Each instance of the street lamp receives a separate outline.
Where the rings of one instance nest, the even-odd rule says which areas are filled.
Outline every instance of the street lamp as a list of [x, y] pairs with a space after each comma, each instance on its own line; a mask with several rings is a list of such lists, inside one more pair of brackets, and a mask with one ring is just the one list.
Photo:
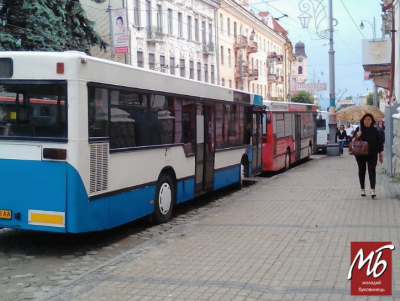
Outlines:
[[375, 18], [374, 16], [373, 21], [374, 19], [373, 24], [366, 20], [361, 20], [361, 24], [359, 26], [361, 30], [363, 30], [365, 26], [363, 22], [366, 22], [371, 25], [371, 26], [373, 30], [373, 40], [377, 39], [376, 38], [375, 22]]
[[[326, 14], [326, 7], [323, 0], [301, 0], [299, 4], [299, 8], [302, 13], [299, 17], [303, 27], [308, 24], [312, 16], [308, 11], [312, 10], [314, 17], [314, 21], [316, 33], [321, 39], [325, 39], [329, 38], [329, 42], [330, 48], [328, 52], [329, 56], [329, 94], [330, 98], [329, 117], [329, 141], [326, 152], [327, 156], [339, 156], [340, 152], [337, 143], [335, 143], [335, 137], [337, 125], [335, 121], [335, 75], [334, 54], [335, 52], [333, 48], [333, 26], [334, 21], [333, 16], [332, 0], [329, 0], [329, 29], [321, 29], [322, 23], [327, 17]], [[338, 23], [335, 19], [335, 25]]]

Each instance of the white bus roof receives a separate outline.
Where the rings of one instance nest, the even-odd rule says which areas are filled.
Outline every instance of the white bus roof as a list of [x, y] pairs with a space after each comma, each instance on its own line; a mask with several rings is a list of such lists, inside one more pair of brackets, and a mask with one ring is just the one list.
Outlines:
[[[163, 92], [203, 98], [208, 99], [214, 99], [230, 101], [234, 101], [234, 94], [239, 93], [250, 95], [250, 104], [262, 105], [262, 96], [251, 93], [197, 81], [146, 69], [107, 60], [86, 55], [85, 53], [76, 51], [56, 52], [26, 52], [24, 51], [12, 52], [5, 51], [0, 53], [0, 58], [11, 58], [13, 61], [13, 76], [8, 79], [19, 80], [79, 80], [120, 86], [133, 87], [145, 90], [153, 90]], [[64, 63], [64, 74], [57, 73], [57, 63]]]

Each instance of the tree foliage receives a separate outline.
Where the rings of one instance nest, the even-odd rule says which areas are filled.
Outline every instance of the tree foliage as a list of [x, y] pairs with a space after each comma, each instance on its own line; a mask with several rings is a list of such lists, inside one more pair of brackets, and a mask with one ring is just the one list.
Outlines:
[[366, 100], [366, 104], [369, 105], [373, 105], [373, 97], [374, 99], [373, 93], [369, 93]]
[[[87, 19], [85, 12], [78, 0], [37, 0], [33, 1], [23, 0], [0, 0], [0, 50], [20, 50], [57, 51], [72, 50], [89, 51], [91, 45], [97, 45], [105, 49], [106, 44], [94, 30], [94, 22]], [[91, 0], [98, 3], [104, 2], [106, 0]]]
[[292, 96], [291, 98], [292, 102], [303, 103], [314, 103], [312, 95], [310, 93], [303, 91], [301, 91], [293, 95]]

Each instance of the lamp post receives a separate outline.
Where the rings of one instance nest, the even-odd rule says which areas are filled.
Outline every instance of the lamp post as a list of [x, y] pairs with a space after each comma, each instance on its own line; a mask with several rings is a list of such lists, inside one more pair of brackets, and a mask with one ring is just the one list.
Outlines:
[[[361, 24], [359, 25], [360, 29], [364, 29], [364, 27], [365, 27], [363, 22], [366, 22], [371, 25], [373, 32], [373, 41], [375, 41], [376, 37], [375, 16], [373, 19], [373, 23], [370, 22], [366, 20], [361, 20]], [[378, 86], [374, 85], [374, 90], [373, 105], [379, 107], [378, 94], [377, 87]]]
[[[313, 12], [316, 32], [321, 39], [325, 39], [329, 38], [329, 43], [330, 47], [328, 52], [329, 56], [329, 94], [330, 98], [329, 115], [329, 140], [326, 152], [327, 156], [339, 156], [340, 154], [338, 145], [335, 141], [337, 126], [335, 119], [335, 68], [334, 61], [333, 34], [334, 21], [333, 17], [332, 0], [329, 0], [329, 29], [324, 29], [320, 30], [320, 26], [322, 26], [323, 22], [326, 18], [326, 8], [322, 0], [302, 0], [299, 4], [299, 9], [303, 12], [299, 17], [303, 28], [307, 28], [312, 16], [309, 12], [311, 8]], [[338, 23], [335, 19], [336, 24]]]
[[375, 21], [375, 17], [372, 19], [374, 20], [373, 23], [368, 22], [370, 21], [365, 20], [361, 20], [361, 24], [359, 26], [361, 30], [363, 30], [365, 26], [363, 22], [366, 22], [371, 25], [373, 32], [373, 38], [374, 42], [376, 38]]

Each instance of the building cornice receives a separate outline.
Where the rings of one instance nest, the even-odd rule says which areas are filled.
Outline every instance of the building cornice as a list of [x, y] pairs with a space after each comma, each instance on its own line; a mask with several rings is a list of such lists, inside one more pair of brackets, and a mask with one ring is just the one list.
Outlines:
[[233, 0], [223, 0], [221, 3], [221, 9], [229, 12], [233, 15], [237, 17], [238, 19], [243, 20], [243, 23], [253, 27], [256, 32], [265, 32], [265, 36], [269, 34], [276, 39], [278, 39], [282, 45], [286, 42], [286, 38], [279, 34], [262, 21], [256, 16], [252, 14], [246, 9], [237, 2]]

